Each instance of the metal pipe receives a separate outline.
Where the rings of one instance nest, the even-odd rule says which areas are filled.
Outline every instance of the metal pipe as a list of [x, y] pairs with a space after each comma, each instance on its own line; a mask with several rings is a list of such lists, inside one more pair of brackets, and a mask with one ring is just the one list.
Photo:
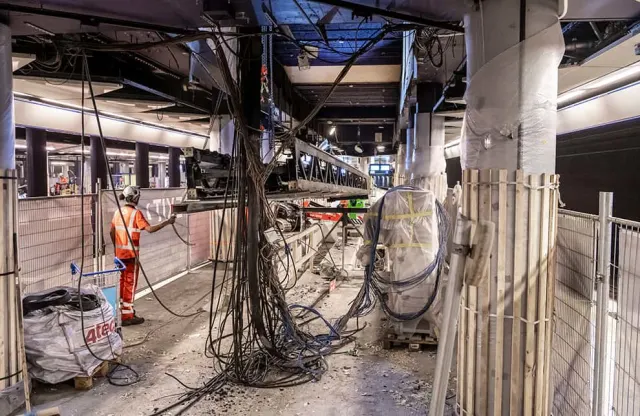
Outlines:
[[598, 251], [596, 275], [597, 293], [596, 332], [594, 378], [594, 401], [592, 411], [592, 416], [601, 416], [605, 414], [605, 373], [607, 354], [608, 323], [609, 301], [610, 267], [612, 232], [613, 192], [599, 192], [599, 224]]
[[601, 42], [604, 40], [604, 37], [602, 33], [597, 26], [597, 25], [594, 21], [590, 22], [589, 23], [593, 31], [597, 37], [600, 43]]
[[436, 369], [429, 414], [433, 416], [442, 416], [444, 412], [450, 372], [454, 351], [460, 305], [460, 299], [463, 286], [464, 271], [469, 250], [472, 222], [463, 216], [458, 215], [453, 238], [453, 249], [449, 274], [450, 278], [446, 288], [443, 312], [443, 327], [438, 345]]

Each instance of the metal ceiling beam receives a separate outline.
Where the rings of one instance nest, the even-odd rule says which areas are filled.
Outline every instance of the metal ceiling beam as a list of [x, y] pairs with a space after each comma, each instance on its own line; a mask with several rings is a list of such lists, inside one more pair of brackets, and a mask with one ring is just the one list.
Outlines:
[[366, 16], [375, 15], [400, 20], [404, 22], [413, 23], [420, 25], [433, 27], [456, 32], [463, 33], [464, 29], [460, 26], [444, 22], [434, 21], [434, 20], [389, 10], [382, 9], [375, 7], [359, 4], [343, 0], [312, 0], [318, 3], [334, 6], [351, 10], [355, 13], [361, 16], [366, 15]]
[[61, 18], [77, 20], [89, 26], [95, 26], [102, 24], [153, 31], [164, 32], [178, 34], [185, 34], [192, 33], [198, 29], [196, 28], [190, 30], [183, 27], [171, 27], [140, 22], [106, 17], [89, 15], [40, 7], [32, 7], [13, 4], [0, 4], [0, 10], [5, 10], [11, 12], [40, 15]]

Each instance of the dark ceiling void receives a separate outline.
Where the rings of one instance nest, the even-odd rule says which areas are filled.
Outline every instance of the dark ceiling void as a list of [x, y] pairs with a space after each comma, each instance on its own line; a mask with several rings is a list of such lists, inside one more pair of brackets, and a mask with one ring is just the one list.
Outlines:
[[320, 125], [320, 134], [324, 135], [330, 142], [338, 144], [377, 143], [385, 143], [390, 144], [393, 139], [394, 128], [393, 123], [383, 124], [357, 124], [348, 124], [334, 125], [324, 124]]
[[[345, 83], [338, 86], [333, 92], [325, 104], [327, 107], [334, 106], [358, 106], [362, 107], [371, 106], [393, 106], [397, 105], [399, 98], [399, 88], [397, 83], [390, 83], [350, 84]], [[311, 104], [317, 103], [324, 97], [331, 87], [331, 84], [297, 84], [296, 87], [305, 100]]]
[[[281, 38], [276, 41], [274, 47], [274, 53], [277, 59], [285, 66], [298, 66], [298, 57], [301, 52], [301, 45], [307, 48], [311, 65], [316, 66], [343, 65], [352, 55], [378, 34], [383, 25], [378, 23], [360, 23], [356, 21], [352, 23], [333, 24], [325, 26], [325, 37], [323, 38], [312, 25], [290, 25], [289, 29], [298, 43], [293, 43], [287, 39]], [[402, 56], [402, 33], [392, 33], [373, 47], [371, 51], [366, 53], [358, 59], [357, 65], [373, 65], [400, 64]]]
[[[199, 89], [189, 88], [188, 79], [156, 62], [131, 52], [95, 52], [87, 52], [90, 73], [93, 81], [119, 83], [140, 91], [146, 95], [156, 96], [160, 99], [194, 109], [204, 114], [211, 112], [213, 101], [212, 93]], [[37, 56], [37, 61], [19, 70], [16, 75], [47, 78], [57, 83], [72, 79], [78, 81], [82, 79], [82, 58], [74, 54], [69, 50], [60, 49], [55, 43], [39, 43], [30, 38], [18, 37], [13, 48], [14, 52], [32, 54]], [[55, 38], [56, 42], [73, 41], [78, 39], [62, 35]], [[91, 42], [96, 42], [96, 36], [91, 35], [86, 41]]]
[[316, 120], [323, 121], [330, 121], [335, 123], [344, 122], [348, 122], [350, 123], [356, 121], [367, 122], [376, 121], [393, 120], [397, 115], [396, 104], [383, 107], [377, 107], [373, 106], [369, 107], [354, 107], [356, 106], [342, 107], [334, 106], [322, 108], [316, 117]]
[[562, 27], [565, 43], [565, 53], [562, 61], [561, 66], [567, 66], [578, 65], [586, 59], [603, 50], [617, 41], [627, 36], [637, 33], [638, 23], [638, 19], [628, 21], [624, 20], [608, 21], [577, 21], [564, 23]]

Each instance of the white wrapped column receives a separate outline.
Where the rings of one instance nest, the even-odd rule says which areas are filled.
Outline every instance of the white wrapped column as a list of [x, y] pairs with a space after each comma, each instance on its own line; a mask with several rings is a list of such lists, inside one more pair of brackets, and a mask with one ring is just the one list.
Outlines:
[[443, 201], [446, 197], [447, 184], [446, 175], [446, 162], [444, 152], [445, 133], [444, 128], [444, 118], [434, 115], [432, 111], [435, 104], [442, 95], [442, 85], [435, 83], [420, 83], [417, 88], [418, 100], [418, 111], [415, 122], [415, 141], [413, 159], [411, 170], [411, 183], [422, 188], [432, 190], [439, 201]]
[[463, 169], [463, 213], [473, 221], [488, 220], [496, 224], [490, 266], [482, 281], [473, 286], [466, 283], [463, 289], [459, 329], [457, 402], [460, 415], [549, 415], [550, 359], [555, 272], [555, 258], [558, 179], [555, 173], [555, 150], [558, 67], [565, 49], [558, 19], [558, 0], [529, 0], [522, 2], [507, 0], [484, 1], [465, 17], [465, 39], [467, 47], [467, 72], [468, 85], [465, 98], [467, 104], [461, 146], [461, 161]]
[[[396, 168], [394, 182], [394, 186], [401, 185], [405, 183], [405, 166], [407, 145], [404, 143], [400, 143], [398, 149], [396, 160]], [[406, 134], [405, 130], [401, 131]]]
[[15, 168], [15, 128], [13, 112], [11, 35], [9, 27], [0, 22], [0, 184], [0, 202], [3, 214], [0, 219], [0, 251], [1, 255], [0, 266], [0, 414], [9, 414], [24, 403], [24, 396], [22, 385], [21, 336], [19, 322], [20, 316], [18, 306], [20, 295], [18, 275], [16, 210], [17, 206], [17, 180]]

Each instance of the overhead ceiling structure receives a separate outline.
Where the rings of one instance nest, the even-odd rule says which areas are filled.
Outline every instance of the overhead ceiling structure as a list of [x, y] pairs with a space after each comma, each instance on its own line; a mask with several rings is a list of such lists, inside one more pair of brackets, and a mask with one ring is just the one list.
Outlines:
[[[465, 48], [461, 21], [471, 2], [464, 0], [374, 0], [270, 0], [192, 1], [170, 0], [110, 0], [39, 0], [35, 2], [9, 0], [0, 5], [0, 13], [9, 21], [14, 39], [15, 98], [22, 103], [41, 103], [73, 110], [81, 109], [83, 98], [88, 109], [89, 92], [82, 90], [82, 56], [74, 45], [90, 43], [109, 47], [161, 41], [213, 29], [218, 24], [228, 34], [245, 25], [262, 25], [272, 28], [274, 75], [280, 89], [275, 99], [280, 111], [301, 120], [317, 105], [323, 105], [312, 122], [315, 141], [317, 132], [328, 138], [336, 147], [354, 155], [354, 144], [362, 143], [366, 154], [392, 153], [399, 129], [406, 126], [406, 115], [401, 110], [415, 101], [412, 91], [400, 91], [404, 44], [410, 29], [417, 29], [410, 53], [415, 53], [418, 64], [414, 82], [438, 82], [446, 85], [445, 95], [436, 109], [439, 116], [445, 117], [447, 142], [455, 141], [459, 134], [465, 107], [463, 97], [466, 85]], [[229, 113], [218, 62], [208, 41], [200, 39], [126, 51], [87, 51], [89, 70], [96, 89], [98, 111], [106, 117], [204, 140], [210, 131], [212, 118]], [[636, 23], [640, 15], [640, 3], [628, 0], [609, 0], [602, 2], [571, 0], [562, 25], [567, 49], [560, 71], [560, 92], [582, 97], [600, 92], [591, 83], [636, 63], [639, 58], [629, 51], [640, 40]], [[356, 59], [345, 77], [325, 100], [336, 79], [355, 53], [366, 46], [371, 46]], [[372, 45], [368, 45], [390, 24], [397, 25]], [[625, 80], [636, 74], [627, 72]], [[226, 48], [230, 59], [234, 53]], [[226, 39], [233, 44], [232, 35]]]

